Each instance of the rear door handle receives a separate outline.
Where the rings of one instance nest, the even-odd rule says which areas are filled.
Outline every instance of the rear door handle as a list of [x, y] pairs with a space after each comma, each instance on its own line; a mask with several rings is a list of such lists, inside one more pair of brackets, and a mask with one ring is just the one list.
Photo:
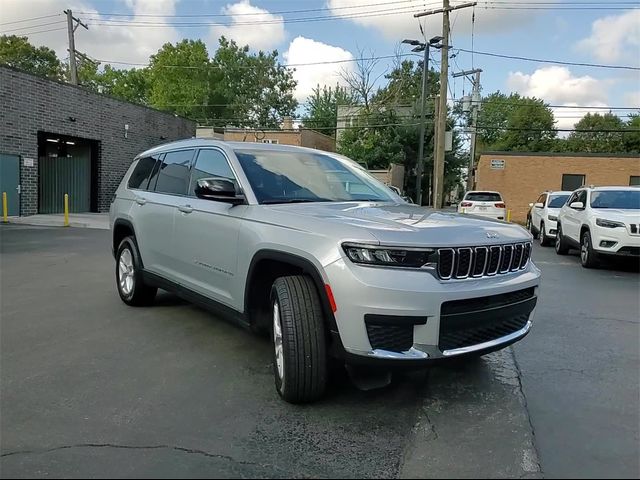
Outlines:
[[192, 213], [193, 209], [190, 205], [186, 205], [182, 206], [179, 206], [178, 208], [180, 212], [187, 214]]
[[141, 206], [146, 204], [147, 202], [148, 201], [144, 198], [140, 197], [136, 197], [135, 200], [137, 204]]

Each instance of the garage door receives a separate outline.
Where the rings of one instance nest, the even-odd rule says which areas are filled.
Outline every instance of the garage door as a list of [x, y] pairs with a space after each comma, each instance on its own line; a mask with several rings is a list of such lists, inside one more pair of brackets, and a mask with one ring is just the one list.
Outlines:
[[48, 156], [39, 158], [39, 213], [62, 213], [64, 209], [64, 194], [69, 194], [69, 210], [73, 213], [89, 212], [91, 205], [91, 162], [89, 156]]
[[7, 207], [9, 216], [15, 216], [19, 215], [19, 178], [20, 174], [19, 169], [20, 156], [14, 155], [0, 154], [0, 196], [4, 192], [7, 197]]

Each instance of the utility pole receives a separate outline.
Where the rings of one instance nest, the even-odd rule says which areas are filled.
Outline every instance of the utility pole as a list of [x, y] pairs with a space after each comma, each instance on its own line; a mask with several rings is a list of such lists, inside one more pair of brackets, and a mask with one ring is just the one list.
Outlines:
[[470, 154], [467, 179], [467, 191], [472, 190], [474, 182], [473, 175], [473, 171], [475, 164], [475, 154], [476, 144], [477, 124], [478, 114], [480, 106], [480, 74], [482, 73], [482, 69], [474, 69], [474, 70], [458, 72], [452, 75], [455, 78], [463, 76], [476, 75], [472, 81], [473, 87], [471, 99], [471, 118], [472, 122], [471, 127]]
[[80, 19], [73, 17], [72, 10], [68, 9], [63, 12], [67, 15], [68, 37], [69, 46], [68, 50], [69, 54], [70, 81], [72, 85], [78, 85], [77, 66], [77, 61], [76, 57], [78, 53], [75, 48], [75, 42], [74, 35], [75, 31], [80, 25], [88, 30], [88, 26], [81, 21]]
[[439, 13], [443, 13], [443, 43], [441, 59], [439, 107], [436, 125], [437, 133], [436, 142], [437, 146], [434, 161], [434, 199], [433, 206], [436, 210], [442, 208], [444, 185], [445, 134], [446, 132], [447, 110], [448, 70], [449, 48], [449, 32], [450, 28], [449, 13], [454, 10], [475, 6], [478, 2], [472, 2], [458, 5], [451, 7], [448, 0], [443, 0], [443, 8], [414, 14], [415, 19], [416, 18]]

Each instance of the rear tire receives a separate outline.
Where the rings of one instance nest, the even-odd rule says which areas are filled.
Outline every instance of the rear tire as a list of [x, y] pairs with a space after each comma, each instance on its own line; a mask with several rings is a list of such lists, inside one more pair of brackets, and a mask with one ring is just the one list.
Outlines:
[[274, 282], [271, 293], [274, 349], [274, 371], [276, 390], [285, 401], [292, 403], [311, 402], [321, 397], [325, 391], [327, 380], [327, 361], [326, 342], [322, 310], [319, 295], [313, 282], [308, 276], [282, 276]]
[[547, 236], [546, 235], [546, 229], [544, 223], [541, 223], [540, 236], [540, 245], [544, 247], [549, 245], [549, 240]]
[[562, 232], [562, 228], [560, 224], [558, 224], [555, 245], [555, 250], [558, 255], [567, 255], [569, 251], [569, 247], [563, 237]]
[[136, 243], [132, 236], [123, 239], [118, 248], [116, 256], [116, 284], [119, 295], [123, 302], [131, 306], [139, 306], [148, 305], [152, 303], [157, 292], [157, 288], [146, 285], [143, 278], [140, 256]]
[[597, 255], [593, 248], [590, 233], [589, 231], [585, 231], [582, 237], [580, 255], [581, 259], [581, 263], [584, 268], [596, 268], [599, 263]]

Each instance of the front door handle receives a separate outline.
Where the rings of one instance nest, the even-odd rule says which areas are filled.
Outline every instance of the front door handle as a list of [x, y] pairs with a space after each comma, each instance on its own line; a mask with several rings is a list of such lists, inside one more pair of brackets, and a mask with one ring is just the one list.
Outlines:
[[135, 200], [137, 204], [141, 206], [146, 204], [147, 202], [148, 201], [144, 198], [140, 197], [136, 197]]
[[179, 211], [186, 214], [192, 213], [193, 209], [190, 205], [184, 205], [178, 207]]

